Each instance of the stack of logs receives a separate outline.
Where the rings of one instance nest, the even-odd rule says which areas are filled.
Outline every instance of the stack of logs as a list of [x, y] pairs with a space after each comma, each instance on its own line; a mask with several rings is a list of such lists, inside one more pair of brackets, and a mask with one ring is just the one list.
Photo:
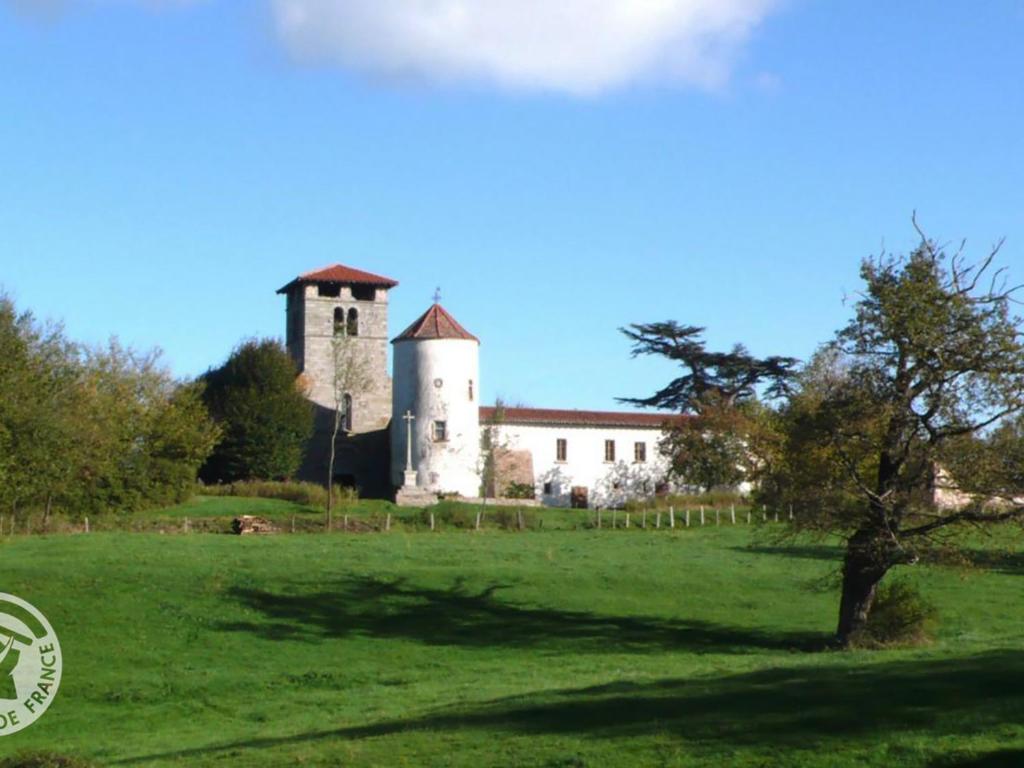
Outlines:
[[238, 535], [275, 533], [276, 530], [269, 520], [261, 517], [248, 515], [244, 515], [236, 518], [232, 521], [232, 532]]

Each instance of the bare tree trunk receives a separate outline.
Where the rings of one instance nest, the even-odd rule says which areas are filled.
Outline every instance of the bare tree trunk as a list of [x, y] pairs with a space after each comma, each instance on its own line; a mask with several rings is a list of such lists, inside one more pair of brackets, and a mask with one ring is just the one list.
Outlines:
[[327, 500], [326, 504], [327, 520], [327, 532], [331, 532], [332, 524], [333, 498], [333, 486], [334, 468], [336, 452], [336, 440], [340, 425], [341, 418], [338, 403], [336, 405], [330, 443], [328, 475], [327, 482]]
[[880, 557], [874, 532], [868, 529], [861, 529], [852, 536], [848, 543], [844, 563], [840, 606], [836, 638], [841, 647], [848, 647], [853, 637], [866, 623], [875, 599], [878, 586], [889, 567]]

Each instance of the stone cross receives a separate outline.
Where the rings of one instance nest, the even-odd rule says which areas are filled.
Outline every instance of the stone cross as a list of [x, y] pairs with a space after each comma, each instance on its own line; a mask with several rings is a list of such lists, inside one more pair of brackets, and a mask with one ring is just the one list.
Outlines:
[[407, 459], [405, 472], [409, 472], [412, 471], [411, 460], [411, 431], [412, 421], [416, 418], [408, 409], [402, 418], [407, 423]]

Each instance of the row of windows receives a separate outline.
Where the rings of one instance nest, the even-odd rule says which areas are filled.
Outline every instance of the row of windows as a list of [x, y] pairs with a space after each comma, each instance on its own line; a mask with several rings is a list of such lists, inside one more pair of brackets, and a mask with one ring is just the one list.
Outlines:
[[341, 307], [334, 308], [333, 325], [333, 331], [335, 336], [345, 335], [350, 336], [358, 336], [359, 331], [358, 322], [358, 311], [354, 308], [350, 308], [347, 312]]
[[[359, 285], [351, 285], [351, 292], [352, 298], [359, 301], [374, 301], [376, 297], [376, 288], [373, 286]], [[341, 285], [337, 283], [322, 283], [318, 285], [318, 297], [337, 298], [341, 296]]]
[[[614, 462], [616, 459], [616, 444], [615, 440], [605, 440], [604, 445], [604, 462]], [[645, 442], [634, 442], [634, 462], [638, 463], [642, 463], [646, 462], [647, 454]], [[556, 441], [556, 461], [563, 462], [567, 461], [567, 440], [559, 437]]]

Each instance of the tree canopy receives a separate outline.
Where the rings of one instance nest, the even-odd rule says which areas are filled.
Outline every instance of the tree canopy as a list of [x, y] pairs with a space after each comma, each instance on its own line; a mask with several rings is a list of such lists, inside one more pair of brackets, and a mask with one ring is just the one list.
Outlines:
[[687, 413], [698, 412], [702, 403], [706, 403], [710, 394], [722, 404], [731, 405], [757, 397], [757, 387], [764, 386], [764, 397], [771, 398], [784, 395], [798, 362], [795, 358], [777, 356], [762, 358], [755, 358], [739, 343], [730, 352], [711, 352], [706, 349], [706, 343], [701, 337], [706, 329], [698, 326], [684, 326], [672, 321], [641, 324], [633, 324], [619, 330], [633, 342], [632, 356], [657, 355], [680, 363], [687, 371], [650, 396], [638, 398], [619, 398], [620, 402]]
[[[854, 307], [854, 315], [795, 377], [794, 361], [787, 358], [752, 359], [740, 346], [724, 356], [708, 353], [699, 338], [702, 328], [669, 323], [635, 326], [624, 332], [635, 341], [634, 354], [658, 353], [680, 361], [689, 371], [652, 396], [627, 402], [676, 408], [702, 416], [709, 391], [718, 396], [718, 407], [750, 400], [762, 381], [768, 393], [786, 395], [758, 446], [744, 422], [737, 428], [760, 468], [760, 494], [765, 500], [795, 506], [797, 526], [846, 538], [837, 638], [845, 646], [864, 628], [880, 582], [892, 567], [917, 562], [924, 554], [955, 549], [964, 526], [1024, 518], [1024, 337], [1021, 319], [1013, 314], [1016, 288], [1008, 282], [1006, 271], [994, 266], [998, 245], [977, 263], [969, 263], [961, 247], [951, 254], [921, 233], [920, 245], [907, 256], [882, 255], [864, 260], [860, 271], [865, 286]], [[706, 444], [716, 442], [713, 418], [694, 426]], [[956, 494], [937, 504], [935, 487], [946, 482]]]
[[60, 325], [40, 323], [28, 312], [19, 313], [11, 301], [0, 296], [0, 504], [6, 512], [61, 509], [73, 515], [132, 510], [181, 500], [191, 493], [198, 468], [211, 449], [218, 433], [203, 407], [198, 384], [175, 380], [159, 363], [158, 353], [141, 354], [112, 341], [106, 347], [92, 348], [69, 341]]
[[299, 387], [297, 370], [293, 361], [279, 341], [270, 339], [244, 341], [232, 353], [223, 365], [204, 374], [204, 400], [211, 415], [222, 430], [222, 437], [199, 474], [205, 482], [227, 482], [246, 479], [279, 479], [292, 477], [299, 467], [313, 428], [313, 407]]
[[709, 351], [701, 337], [705, 329], [697, 326], [683, 326], [671, 321], [634, 325], [619, 330], [633, 341], [632, 355], [659, 355], [678, 362], [687, 371], [650, 396], [639, 398], [619, 398], [620, 402], [675, 411], [691, 416], [667, 428], [659, 449], [670, 461], [671, 475], [683, 484], [704, 490], [754, 481], [768, 464], [762, 452], [767, 434], [765, 420], [772, 417], [759, 400], [758, 389], [765, 398], [777, 398], [787, 394], [798, 360], [786, 357], [755, 358], [739, 343], [728, 352]]

